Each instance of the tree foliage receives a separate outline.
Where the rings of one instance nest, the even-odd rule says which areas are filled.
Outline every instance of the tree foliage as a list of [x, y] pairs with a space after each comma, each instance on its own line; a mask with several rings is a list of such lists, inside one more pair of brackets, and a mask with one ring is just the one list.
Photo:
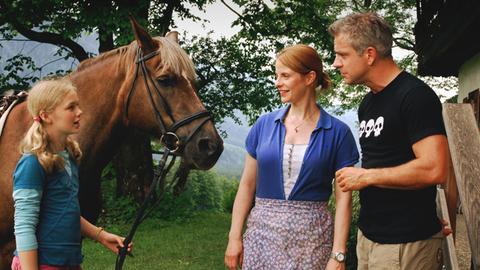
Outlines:
[[[41, 43], [48, 43], [58, 47], [56, 56], [65, 59], [75, 59], [79, 62], [93, 56], [93, 52], [89, 52], [77, 41], [81, 36], [93, 34], [98, 37], [99, 44], [98, 51], [103, 52], [128, 43], [133, 40], [133, 36], [128, 15], [132, 14], [153, 35], [163, 36], [173, 23], [172, 17], [175, 12], [181, 18], [201, 19], [191, 14], [190, 8], [195, 6], [201, 9], [211, 1], [207, 0], [178, 1], [174, 0], [161, 1], [155, 0], [142, 0], [138, 1], [126, 0], [103, 1], [89, 0], [78, 1], [66, 0], [34, 0], [30, 1], [14, 0], [0, 0], [0, 33], [2, 37], [2, 43], [7, 42], [22, 36], [29, 40]], [[132, 130], [128, 135], [115, 159], [115, 168], [118, 176], [119, 195], [135, 194], [135, 198], [139, 201], [143, 199], [145, 188], [150, 183], [152, 176], [150, 142], [147, 136], [136, 133]], [[43, 69], [33, 62], [31, 56], [20, 53], [6, 60], [6, 65], [1, 64], [5, 72], [0, 75], [0, 89], [19, 88], [25, 89], [39, 77], [29, 76], [34, 71]], [[146, 159], [150, 161], [139, 167], [138, 162]], [[24, 72], [30, 69], [30, 73]]]
[[280, 105], [274, 85], [274, 54], [289, 44], [304, 43], [312, 46], [322, 55], [325, 69], [330, 75], [334, 83], [333, 89], [320, 97], [319, 102], [325, 106], [333, 106], [339, 112], [357, 107], [367, 90], [362, 86], [350, 86], [343, 84], [340, 74], [329, 65], [334, 61], [333, 40], [327, 31], [329, 25], [339, 17], [354, 11], [374, 11], [384, 16], [395, 30], [394, 37], [395, 46], [409, 51], [401, 65], [410, 71], [415, 72], [415, 63], [413, 27], [415, 20], [415, 0], [397, 1], [360, 1], [326, 0], [303, 1], [295, 0], [250, 1], [234, 0], [235, 5], [222, 1], [237, 17], [232, 26], [240, 26], [240, 31], [229, 39], [224, 38], [216, 40], [210, 37], [195, 37], [187, 42], [187, 46], [197, 60], [200, 75], [201, 95], [221, 119], [225, 116], [235, 118], [235, 109], [239, 110], [248, 117], [251, 124], [262, 112], [269, 111]]
[[[334, 21], [343, 6], [343, 1], [329, 0], [321, 1], [273, 1], [269, 5], [262, 1], [235, 1], [242, 11], [241, 14], [222, 0], [238, 17], [234, 22], [232, 26], [240, 26], [240, 31], [229, 39], [223, 38], [216, 41], [210, 37], [195, 37], [187, 43], [188, 48], [194, 55], [194, 59], [198, 62], [201, 86], [201, 97], [215, 110], [220, 117], [227, 116], [235, 118], [235, 109], [240, 110], [252, 122], [263, 112], [270, 111], [280, 105], [277, 92], [274, 86], [274, 54], [287, 45], [297, 43], [312, 44], [325, 58], [326, 62], [333, 61], [332, 40], [326, 30], [329, 24]], [[328, 95], [321, 100], [324, 105], [331, 104]]]
[[[320, 98], [322, 105], [329, 106], [335, 102], [344, 109], [355, 107], [365, 92], [363, 88], [342, 85], [340, 75], [329, 66], [334, 60], [332, 39], [327, 32], [328, 25], [337, 18], [352, 11], [362, 11], [373, 10], [383, 15], [396, 30], [395, 45], [408, 50], [414, 49], [413, 26], [415, 19], [415, 0], [393, 1], [378, 1], [314, 0], [310, 1], [292, 0], [253, 1], [237, 0], [221, 1], [237, 17], [232, 26], [240, 26], [240, 32], [228, 38], [224, 37], [216, 39], [211, 36], [194, 36], [184, 41], [183, 47], [191, 53], [197, 67], [199, 93], [207, 107], [213, 112], [218, 122], [227, 117], [235, 117], [236, 109], [246, 115], [251, 122], [259, 115], [280, 105], [274, 85], [274, 75], [273, 66], [275, 53], [287, 45], [297, 43], [306, 43], [316, 48], [324, 59], [324, 66], [334, 80], [334, 90]], [[192, 9], [204, 10], [211, 0], [192, 0], [188, 1], [174, 0], [145, 0], [137, 1], [121, 0], [109, 1], [35, 0], [31, 1], [11, 0], [0, 0], [0, 32], [3, 37], [0, 45], [21, 35], [30, 40], [53, 44], [59, 47], [57, 57], [72, 58], [81, 61], [94, 55], [81, 46], [77, 41], [81, 35], [94, 34], [98, 36], [100, 52], [125, 44], [133, 40], [127, 16], [130, 12], [155, 35], [162, 35], [178, 23], [172, 18], [189, 19], [200, 22], [208, 19], [193, 15]], [[8, 59], [0, 58], [5, 72], [0, 76], [0, 89], [11, 88], [23, 88], [39, 78], [24, 75], [26, 70], [34, 71], [39, 69], [28, 55], [21, 54]]]
[[[239, 32], [230, 37], [214, 38], [210, 35], [200, 36], [184, 35], [181, 46], [189, 52], [195, 62], [198, 76], [197, 87], [201, 99], [214, 116], [217, 123], [228, 117], [238, 120], [237, 115], [238, 110], [247, 117], [250, 124], [261, 114], [281, 106], [274, 84], [274, 60], [276, 52], [288, 45], [302, 43], [312, 45], [324, 59], [324, 67], [333, 80], [332, 90], [321, 96], [318, 101], [324, 106], [334, 108], [339, 112], [357, 107], [363, 96], [368, 90], [361, 86], [350, 86], [343, 84], [340, 74], [330, 66], [334, 59], [333, 38], [327, 32], [328, 26], [338, 18], [354, 11], [374, 11], [385, 17], [394, 30], [394, 45], [409, 52], [398, 62], [402, 67], [416, 73], [416, 60], [413, 28], [415, 21], [415, 0], [312, 0], [308, 1], [298, 0], [219, 0], [232, 12], [228, 15], [237, 16], [232, 25], [240, 28]], [[182, 21], [186, 19], [201, 23], [209, 19], [194, 15], [194, 9], [204, 10], [214, 0], [117, 0], [107, 1], [85, 0], [78, 1], [68, 0], [0, 0], [0, 46], [20, 39], [56, 45], [58, 49], [54, 53], [55, 60], [39, 66], [27, 52], [22, 51], [10, 57], [0, 54], [0, 93], [6, 89], [26, 89], [30, 84], [39, 79], [38, 72], [48, 65], [64, 59], [80, 61], [96, 55], [78, 42], [80, 36], [93, 35], [98, 39], [98, 52], [103, 52], [128, 43], [134, 39], [128, 19], [128, 14], [132, 14], [153, 35], [163, 35], [177, 24], [176, 18]], [[134, 155], [117, 156], [115, 164], [118, 174], [134, 180], [136, 175], [152, 175], [151, 170], [138, 174], [138, 166], [117, 164], [133, 164], [143, 156], [148, 156], [151, 149], [147, 147]], [[436, 88], [455, 88], [455, 81], [428, 78], [428, 83]], [[127, 144], [134, 141], [137, 148], [148, 138], [126, 138]], [[54, 73], [63, 74], [70, 71], [57, 68]]]
[[[145, 0], [137, 1], [127, 0], [105, 1], [85, 0], [81, 1], [65, 0], [34, 0], [30, 1], [14, 0], [0, 0], [0, 26], [1, 44], [22, 36], [31, 41], [55, 45], [59, 48], [56, 55], [67, 59], [75, 58], [79, 62], [93, 56], [93, 52], [89, 52], [77, 41], [81, 36], [92, 34], [98, 36], [99, 45], [98, 51], [103, 52], [128, 43], [134, 40], [127, 14], [133, 14], [140, 24], [148, 26], [149, 32], [155, 35], [164, 35], [173, 23], [172, 16], [175, 12], [180, 18], [188, 18], [196, 20], [201, 20], [190, 12], [191, 7], [203, 8], [211, 0], [174, 1]], [[26, 76], [19, 78], [26, 70], [33, 70], [41, 68], [35, 65], [29, 56], [20, 54], [9, 59], [1, 59], [8, 65], [1, 65], [6, 72], [0, 76], [0, 89], [25, 87], [39, 78]]]

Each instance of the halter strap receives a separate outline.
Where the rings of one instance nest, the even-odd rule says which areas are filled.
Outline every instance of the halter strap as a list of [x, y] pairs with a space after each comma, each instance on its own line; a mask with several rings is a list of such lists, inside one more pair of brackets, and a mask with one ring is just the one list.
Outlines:
[[[158, 88], [155, 82], [149, 74], [146, 64], [148, 60], [159, 54], [158, 51], [151, 52], [143, 56], [143, 51], [137, 46], [136, 52], [135, 69], [133, 82], [127, 95], [124, 112], [124, 118], [128, 125], [128, 109], [135, 89], [135, 85], [140, 70], [141, 70], [145, 87], [148, 93], [149, 102], [154, 112], [155, 117], [158, 122], [161, 134], [161, 138], [164, 138], [168, 133], [173, 134], [177, 141], [173, 144], [177, 146], [173, 149], [168, 149], [172, 152], [177, 151], [182, 146], [189, 142], [202, 126], [213, 118], [207, 110], [203, 110], [195, 113], [176, 122], [174, 118], [170, 107], [167, 101]], [[205, 118], [200, 124], [196, 126], [188, 137], [182, 141], [179, 136], [175, 133], [179, 128], [201, 118]], [[169, 127], [166, 127], [158, 107], [153, 96], [154, 95], [150, 85], [153, 85], [153, 89], [159, 98], [160, 105], [168, 116], [173, 124]], [[169, 146], [164, 142], [160, 141], [167, 147]]]
[[[158, 166], [159, 174], [151, 184], [149, 191], [142, 205], [138, 211], [134, 222], [130, 231], [124, 241], [124, 247], [119, 249], [115, 269], [118, 270], [122, 269], [123, 264], [127, 254], [129, 244], [132, 240], [137, 228], [149, 213], [144, 213], [153, 198], [155, 188], [158, 183], [162, 181], [173, 164], [175, 158], [173, 158], [166, 170], [164, 169], [168, 156], [175, 153], [179, 149], [190, 141], [205, 123], [212, 120], [210, 113], [206, 110], [202, 110], [175, 122], [171, 110], [167, 101], [162, 94], [149, 74], [145, 62], [158, 54], [157, 50], [144, 56], [140, 48], [137, 48], [137, 52], [135, 64], [135, 72], [132, 85], [127, 95], [124, 111], [124, 119], [128, 122], [128, 108], [134, 92], [136, 80], [138, 76], [138, 71], [141, 67], [144, 83], [148, 93], [148, 98], [160, 127], [161, 133], [161, 142], [166, 148]], [[181, 127], [201, 118], [206, 118], [195, 127], [187, 138], [182, 141], [175, 132]], [[152, 91], [149, 85], [148, 80], [149, 80], [158, 96], [162, 106], [167, 114], [173, 123], [168, 129], [165, 125], [160, 112], [156, 105]]]
[[193, 121], [194, 120], [205, 117], [207, 117], [207, 119], [210, 119], [211, 117], [210, 112], [206, 111], [208, 110], [204, 110], [198, 112], [179, 121], [178, 121], [171, 126], [169, 131], [174, 132], [180, 127]]
[[[159, 54], [159, 51], [153, 51], [142, 57], [138, 57], [135, 62], [137, 64], [141, 62], [145, 62], [151, 58]], [[139, 50], [140, 52], [141, 51], [139, 47], [137, 50]], [[137, 55], [139, 55], [141, 54], [138, 54], [138, 51], [137, 51]]]

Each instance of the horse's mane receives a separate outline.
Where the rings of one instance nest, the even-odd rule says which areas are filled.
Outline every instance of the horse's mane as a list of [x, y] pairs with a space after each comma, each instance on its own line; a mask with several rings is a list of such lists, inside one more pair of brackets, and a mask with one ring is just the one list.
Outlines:
[[[159, 42], [159, 47], [158, 51], [162, 60], [162, 65], [159, 65], [156, 71], [163, 70], [167, 70], [173, 73], [177, 76], [186, 76], [190, 80], [195, 80], [196, 74], [193, 62], [183, 49], [177, 44], [164, 37], [156, 37], [153, 39]], [[126, 53], [135, 47], [134, 43], [103, 53], [93, 58], [82, 61], [77, 67], [76, 71], [81, 71], [101, 61], [114, 56], [127, 54]]]
[[87, 59], [81, 62], [77, 67], [76, 71], [81, 71], [105, 59], [119, 54], [122, 55], [129, 49], [129, 45], [125, 46], [123, 46], [116, 49], [105, 52], [95, 57]]
[[166, 69], [180, 77], [184, 75], [190, 80], [194, 80], [196, 76], [195, 68], [193, 62], [183, 49], [176, 43], [164, 37], [156, 37], [155, 40], [159, 41], [160, 45], [158, 50], [162, 59], [163, 66], [160, 65], [157, 70], [160, 69]]

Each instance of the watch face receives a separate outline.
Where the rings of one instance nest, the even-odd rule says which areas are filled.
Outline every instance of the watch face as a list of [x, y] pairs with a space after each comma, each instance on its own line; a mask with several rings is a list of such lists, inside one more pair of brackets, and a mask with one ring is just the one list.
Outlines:
[[345, 255], [343, 253], [339, 252], [338, 252], [335, 257], [336, 257], [336, 258], [339, 262], [343, 262], [345, 259]]

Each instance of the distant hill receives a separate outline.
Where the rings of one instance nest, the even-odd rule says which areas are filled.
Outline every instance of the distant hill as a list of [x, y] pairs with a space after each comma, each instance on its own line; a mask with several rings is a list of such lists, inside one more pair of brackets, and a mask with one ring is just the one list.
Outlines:
[[224, 143], [224, 150], [221, 156], [214, 167], [214, 169], [218, 174], [223, 175], [229, 178], [233, 178], [240, 179], [243, 168], [246, 151], [241, 147], [236, 146], [228, 143]]
[[243, 148], [245, 143], [245, 139], [248, 134], [250, 127], [247, 123], [246, 119], [239, 111], [237, 114], [241, 121], [241, 125], [236, 123], [230, 118], [226, 118], [224, 122], [219, 127], [220, 130], [226, 131], [227, 135], [227, 138], [224, 138], [224, 142]]
[[[4, 72], [5, 61], [20, 52], [31, 57], [38, 66], [46, 65], [42, 71], [35, 74], [37, 76], [42, 77], [59, 69], [65, 70], [74, 69], [79, 62], [72, 59], [67, 61], [62, 59], [58, 60], [60, 56], [55, 56], [58, 47], [52, 45], [29, 41], [2, 41], [0, 44], [0, 72]], [[243, 168], [246, 151], [244, 145], [246, 137], [250, 129], [244, 116], [238, 113], [239, 118], [242, 120], [242, 124], [237, 124], [231, 119], [225, 119], [225, 122], [221, 124], [219, 128], [227, 133], [228, 137], [224, 138], [224, 151], [214, 168], [219, 174], [229, 177], [240, 178]], [[96, 54], [98, 53], [98, 41], [96, 35], [90, 35], [81, 37], [78, 41], [87, 51]], [[337, 117], [346, 123], [351, 129], [358, 145], [358, 136], [356, 124], [357, 119], [356, 112], [349, 111], [344, 114]], [[20, 40], [25, 39], [21, 36], [14, 38]], [[31, 71], [25, 71], [23, 75], [27, 74]], [[332, 110], [327, 109], [330, 113]]]
[[[219, 128], [228, 134], [227, 138], [224, 138], [224, 151], [213, 169], [218, 173], [230, 177], [234, 177], [239, 179], [243, 170], [245, 155], [246, 153], [244, 144], [250, 128], [246, 123], [245, 118], [241, 117], [242, 121], [241, 125], [237, 124], [231, 119], [226, 119], [224, 123], [221, 124]], [[356, 111], [346, 111], [343, 115], [335, 116], [339, 119], [347, 124], [350, 128], [356, 141], [358, 149], [361, 149], [358, 142], [357, 121], [357, 116]], [[326, 109], [329, 113], [334, 110]]]
[[224, 138], [224, 151], [214, 167], [214, 170], [218, 173], [225, 176], [240, 179], [243, 168], [246, 151], [245, 150], [244, 144], [250, 128], [246, 123], [245, 117], [239, 114], [243, 124], [236, 124], [231, 118], [227, 118], [219, 127], [219, 129], [226, 132], [228, 137]]

